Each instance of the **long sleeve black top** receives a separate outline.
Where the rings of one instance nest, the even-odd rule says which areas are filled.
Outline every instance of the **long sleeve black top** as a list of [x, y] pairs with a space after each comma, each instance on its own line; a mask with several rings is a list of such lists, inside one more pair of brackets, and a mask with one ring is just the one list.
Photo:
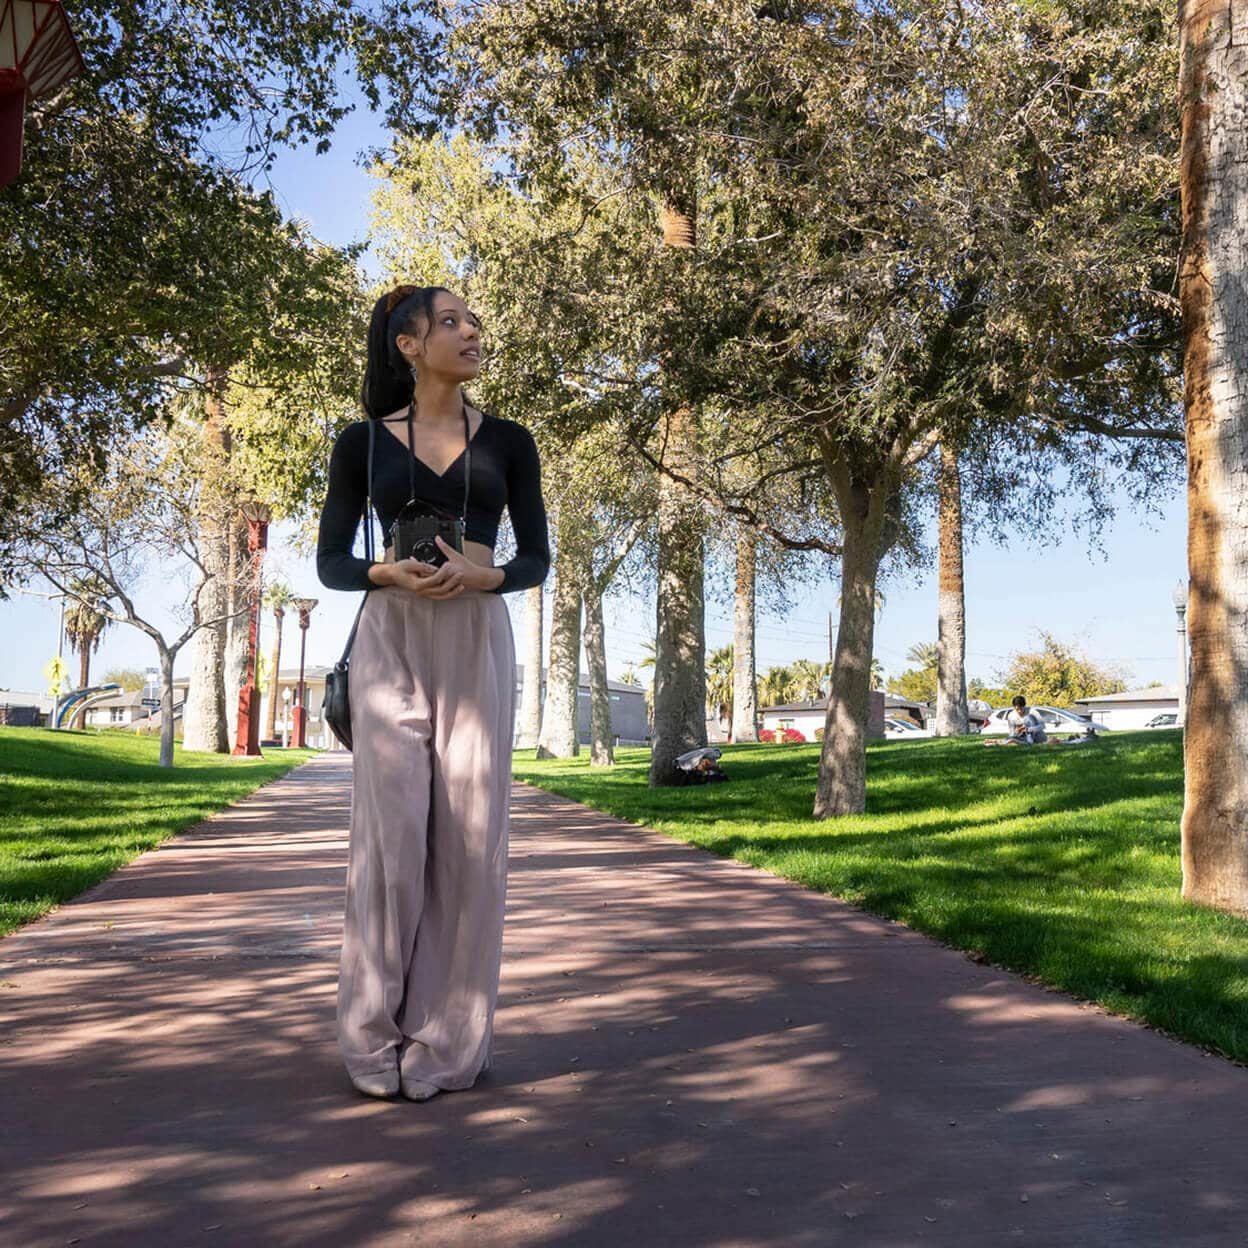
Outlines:
[[[550, 559], [546, 512], [542, 495], [540, 459], [530, 431], [513, 421], [485, 414], [473, 438], [465, 538], [494, 548], [503, 506], [507, 507], [517, 546], [516, 556], [502, 566], [503, 580], [494, 592], [504, 593], [540, 585], [549, 571]], [[364, 590], [374, 587], [368, 576], [370, 560], [353, 555], [354, 540], [367, 498], [368, 421], [358, 421], [343, 429], [331, 452], [327, 493], [320, 519], [317, 554], [318, 577], [326, 587], [343, 590]], [[459, 515], [464, 499], [464, 453], [439, 477], [384, 424], [378, 421], [373, 469], [373, 504], [384, 534], [412, 494], [408, 460], [414, 461], [417, 498]]]

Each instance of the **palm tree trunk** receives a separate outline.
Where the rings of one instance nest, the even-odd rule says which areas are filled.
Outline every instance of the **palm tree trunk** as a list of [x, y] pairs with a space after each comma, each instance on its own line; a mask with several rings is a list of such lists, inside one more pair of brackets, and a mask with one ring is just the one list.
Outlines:
[[519, 718], [518, 748], [535, 748], [538, 744], [541, 730], [542, 702], [541, 694], [543, 659], [543, 624], [544, 594], [542, 585], [537, 585], [525, 592], [525, 650], [524, 671]]
[[87, 688], [89, 681], [91, 651], [98, 634], [88, 634], [80, 637], [79, 645], [80, 663], [80, 673], [79, 688]]
[[968, 717], [965, 662], [965, 609], [963, 563], [963, 537], [960, 474], [956, 450], [942, 442], [940, 449], [938, 521], [939, 529], [937, 701], [935, 736], [965, 735], [968, 730]]
[[[659, 485], [657, 570], [658, 577], [653, 746], [648, 782], [654, 786], [675, 784], [674, 758], [687, 751], [707, 744], [704, 603], [704, 549], [701, 510], [685, 487], [664, 474]], [[695, 467], [697, 420], [693, 411], [683, 407], [670, 416], [665, 457], [674, 469], [690, 475]], [[692, 195], [683, 201], [673, 195], [664, 206], [662, 214], [663, 245], [692, 252], [696, 247], [696, 216]]]
[[601, 589], [587, 576], [584, 594], [585, 620], [585, 646], [590, 689], [591, 748], [591, 766], [611, 766], [614, 762], [610, 712], [609, 691], [606, 662]]
[[1248, 140], [1242, 120], [1248, 107], [1248, 14], [1233, 13], [1230, 0], [1180, 3], [1182, 134], [1180, 174], [1183, 228], [1180, 292], [1185, 339], [1185, 407], [1187, 438], [1190, 680], [1185, 735], [1185, 804], [1182, 822], [1183, 897], [1233, 912], [1248, 913], [1248, 588], [1242, 571], [1248, 562], [1248, 533], [1242, 513], [1243, 482], [1248, 471], [1248, 433], [1241, 396], [1248, 385]]
[[813, 815], [817, 819], [864, 812], [866, 776], [865, 751], [870, 701], [870, 676], [875, 618], [875, 590], [883, 547], [882, 539], [888, 494], [887, 483], [881, 478], [851, 480], [847, 471], [836, 484], [843, 535], [841, 601], [834, 669], [825, 723]]
[[579, 662], [581, 626], [581, 571], [574, 558], [561, 552], [570, 549], [570, 543], [559, 543], [556, 561], [547, 685], [537, 752], [539, 758], [569, 758], [579, 754], [578, 713]]
[[276, 606], [273, 611], [275, 623], [275, 633], [272, 652], [269, 686], [269, 695], [265, 727], [265, 738], [270, 741], [276, 739], [276, 726], [277, 706], [280, 694], [280, 683], [279, 674], [282, 643], [282, 629], [284, 618], [284, 609], [280, 606]]
[[229, 450], [229, 433], [225, 422], [224, 399], [227, 370], [216, 366], [208, 370], [207, 418], [204, 430], [207, 466], [203, 490], [203, 507], [200, 523], [200, 552], [208, 577], [199, 597], [201, 618], [222, 620], [219, 624], [199, 630], [191, 642], [192, 649], [187, 698], [184, 707], [184, 746], [185, 750], [229, 753], [224, 672], [226, 637], [225, 613], [228, 599], [229, 527], [222, 519], [223, 461]]
[[745, 525], [739, 527], [736, 545], [736, 566], [734, 620], [732, 725], [731, 734], [733, 742], [757, 742], [757, 693], [755, 644], [756, 636], [756, 551], [757, 533]]

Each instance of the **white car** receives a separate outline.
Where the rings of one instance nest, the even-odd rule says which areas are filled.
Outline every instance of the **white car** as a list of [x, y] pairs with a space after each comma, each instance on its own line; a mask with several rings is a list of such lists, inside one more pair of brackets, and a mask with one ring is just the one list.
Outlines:
[[1143, 726], [1147, 729], [1173, 728], [1178, 726], [1178, 717], [1177, 712], [1160, 713], [1154, 717]]
[[[1064, 709], [1041, 706], [1034, 706], [1029, 708], [1039, 713], [1044, 722], [1047, 734], [1082, 734], [1091, 728], [1095, 733], [1110, 731], [1106, 726]], [[1001, 707], [991, 712], [981, 732], [988, 735], [1008, 735], [1010, 731], [1005, 720], [1013, 707]]]
[[886, 716], [884, 722], [884, 729], [886, 738], [916, 738], [928, 736], [927, 730], [916, 725], [911, 720], [894, 716]]

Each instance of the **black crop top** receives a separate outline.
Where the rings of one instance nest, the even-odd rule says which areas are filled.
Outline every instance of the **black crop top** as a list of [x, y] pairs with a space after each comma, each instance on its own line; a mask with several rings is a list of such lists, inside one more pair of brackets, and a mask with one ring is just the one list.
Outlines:
[[[472, 440], [471, 469], [465, 538], [494, 547], [503, 506], [507, 507], [518, 548], [515, 557], [502, 566], [503, 580], [494, 592], [503, 593], [540, 585], [548, 573], [550, 561], [546, 513], [541, 491], [540, 463], [536, 445], [529, 431], [514, 421], [485, 415]], [[352, 548], [367, 496], [368, 421], [358, 421], [345, 428], [336, 441], [330, 456], [328, 489], [320, 520], [317, 554], [318, 577], [326, 587], [343, 590], [374, 588], [368, 576], [370, 561], [353, 555]], [[464, 501], [464, 457], [463, 452], [440, 477], [381, 422], [377, 422], [372, 501], [384, 534], [410, 497], [409, 459], [414, 459], [417, 497], [459, 515]]]

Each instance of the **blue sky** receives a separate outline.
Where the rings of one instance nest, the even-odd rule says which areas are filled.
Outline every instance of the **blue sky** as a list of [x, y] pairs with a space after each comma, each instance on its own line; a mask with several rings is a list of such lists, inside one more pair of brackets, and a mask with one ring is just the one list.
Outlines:
[[[1035, 550], [1020, 542], [1007, 549], [973, 541], [975, 499], [966, 500], [966, 517], [973, 536], [966, 555], [968, 673], [990, 681], [1014, 651], [1035, 646], [1038, 627], [1079, 645], [1090, 658], [1121, 668], [1130, 687], [1156, 681], [1175, 683], [1178, 666], [1172, 589], [1185, 574], [1186, 501], [1178, 489], [1160, 501], [1163, 517], [1144, 520], [1123, 506], [1095, 551], [1080, 537]], [[268, 180], [286, 214], [306, 220], [317, 237], [340, 245], [366, 237], [372, 182], [354, 158], [363, 145], [384, 142], [384, 133], [363, 107], [343, 121], [330, 152], [317, 157], [310, 146], [282, 154]], [[0, 603], [0, 629], [7, 643], [0, 650], [0, 688], [29, 691], [44, 689], [43, 667], [56, 652], [58, 606], [47, 601], [15, 595], [12, 602]], [[896, 578], [882, 587], [887, 600], [877, 627], [876, 653], [890, 674], [905, 668], [905, 651], [914, 643], [936, 639], [935, 571]], [[758, 667], [827, 655], [827, 612], [836, 610], [837, 585], [830, 579], [781, 616], [759, 604]], [[308, 663], [333, 662], [346, 636], [359, 597], [327, 590], [318, 583], [312, 562], [284, 549], [280, 525], [270, 536], [270, 570], [278, 569], [297, 591], [320, 600], [308, 638]], [[607, 603], [608, 670], [613, 677], [643, 656], [643, 644], [654, 636], [653, 598]], [[91, 668], [96, 676], [111, 666], [145, 667], [155, 663], [154, 647], [139, 631], [119, 624], [107, 632]], [[139, 601], [165, 622], [177, 598], [156, 569], [139, 593]], [[707, 605], [707, 643], [712, 648], [732, 641], [731, 609]], [[518, 642], [522, 623], [521, 595], [509, 595]], [[285, 656], [297, 656], [297, 630], [287, 627]], [[271, 622], [266, 619], [262, 646], [271, 645]], [[184, 674], [190, 654], [184, 654], [176, 669]], [[65, 655], [71, 671], [77, 673], [77, 659]], [[375, 272], [366, 252], [365, 267]]]

